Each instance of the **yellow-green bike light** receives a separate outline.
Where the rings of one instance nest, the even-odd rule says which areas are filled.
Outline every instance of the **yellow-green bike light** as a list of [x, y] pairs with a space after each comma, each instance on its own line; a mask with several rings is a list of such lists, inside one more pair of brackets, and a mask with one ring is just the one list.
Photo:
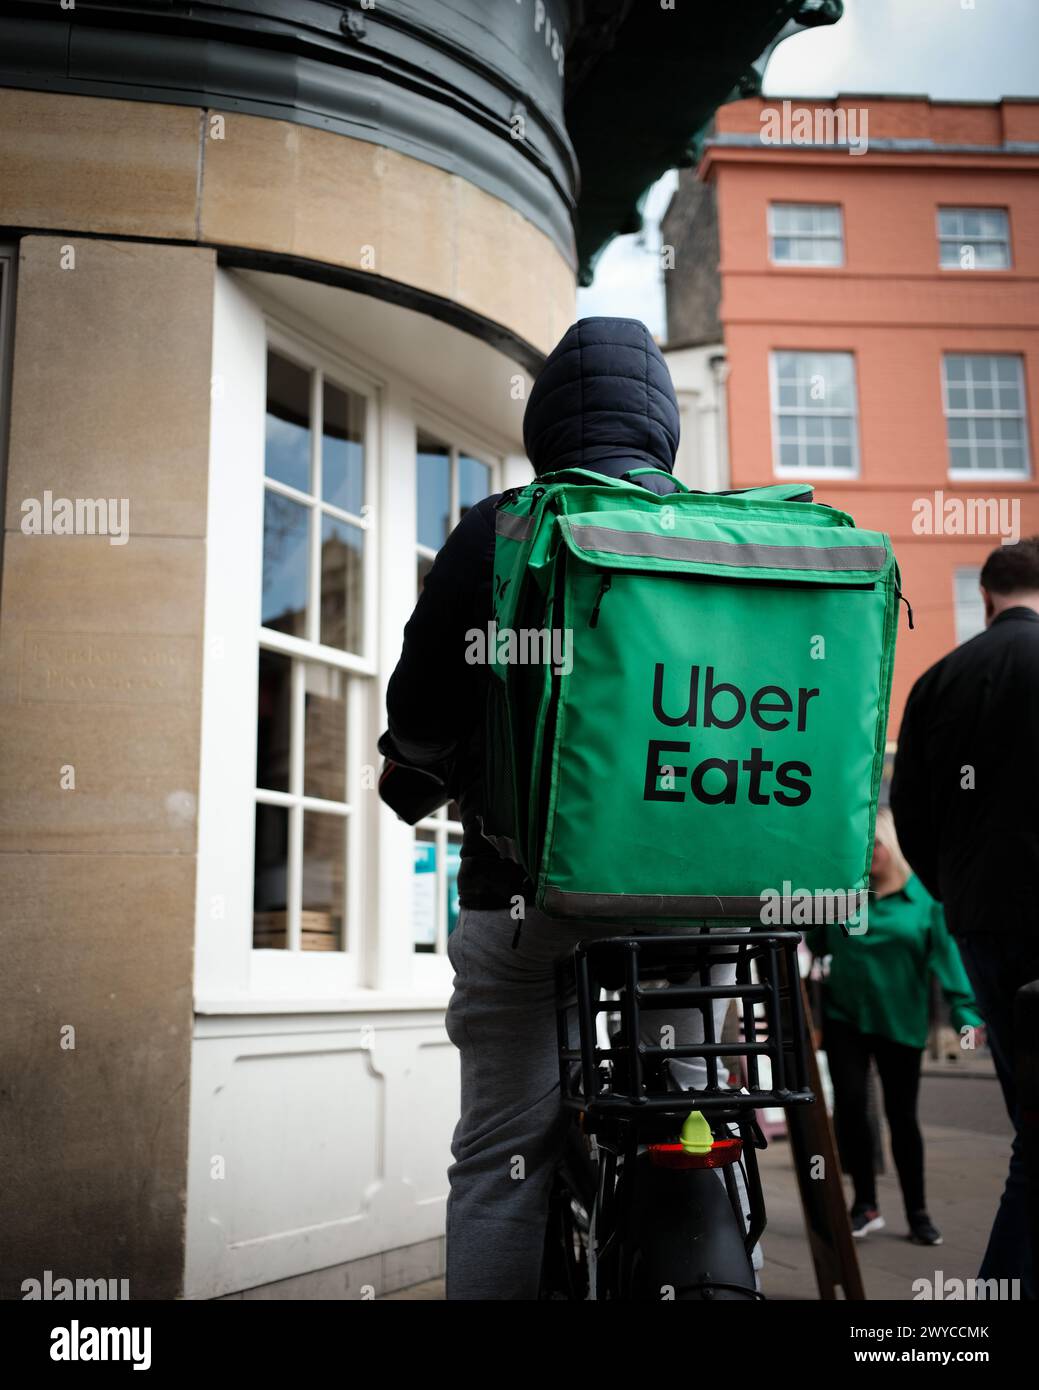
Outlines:
[[706, 1154], [711, 1150], [713, 1143], [713, 1138], [709, 1125], [701, 1112], [692, 1110], [686, 1118], [683, 1124], [680, 1135], [680, 1141], [682, 1149], [691, 1154]]

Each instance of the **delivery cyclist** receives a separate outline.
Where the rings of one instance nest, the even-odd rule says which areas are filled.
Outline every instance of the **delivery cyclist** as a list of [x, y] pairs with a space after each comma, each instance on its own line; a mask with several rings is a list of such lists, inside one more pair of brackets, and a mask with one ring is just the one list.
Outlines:
[[[461, 1053], [461, 1114], [453, 1139], [447, 1219], [447, 1299], [537, 1299], [550, 1187], [569, 1121], [559, 1102], [554, 967], [580, 940], [629, 931], [615, 923], [573, 923], [547, 917], [534, 907], [534, 889], [517, 864], [502, 859], [481, 833], [483, 715], [487, 667], [466, 661], [469, 631], [485, 631], [491, 619], [496, 495], [469, 509], [438, 554], [405, 631], [402, 654], [387, 691], [388, 731], [378, 745], [386, 756], [441, 773], [459, 807], [464, 831], [458, 880], [460, 914], [447, 951], [456, 973], [447, 1019], [448, 1034]], [[524, 415], [524, 445], [536, 474], [575, 466], [617, 478], [638, 467], [672, 471], [679, 434], [679, 411], [668, 368], [644, 323], [626, 318], [586, 318], [571, 326], [543, 365]], [[655, 1014], [657, 1027], [673, 1026], [676, 1046], [704, 1040], [698, 1010]], [[704, 1085], [705, 1065], [700, 1059], [670, 1060], [675, 1085]], [[637, 481], [661, 496], [677, 490], [664, 474], [640, 474]], [[731, 983], [735, 968], [715, 965], [713, 983]], [[716, 1006], [716, 1036], [720, 1036], [727, 999]]]
[[844, 933], [840, 925], [823, 925], [806, 932], [805, 941], [815, 956], [832, 956], [823, 996], [823, 1042], [834, 1090], [835, 1118], [842, 1159], [853, 1181], [852, 1232], [858, 1239], [885, 1226], [876, 1201], [872, 1138], [867, 1117], [867, 1079], [871, 1056], [877, 1062], [910, 1239], [918, 1244], [939, 1245], [943, 1239], [929, 1216], [925, 1202], [923, 1141], [916, 1113], [921, 1062], [929, 1028], [930, 972], [936, 975], [949, 1005], [953, 1027], [980, 1030], [982, 1021], [956, 944], [945, 926], [942, 910], [911, 872], [899, 848], [890, 809], [878, 811], [871, 872], [868, 929], [860, 935]]

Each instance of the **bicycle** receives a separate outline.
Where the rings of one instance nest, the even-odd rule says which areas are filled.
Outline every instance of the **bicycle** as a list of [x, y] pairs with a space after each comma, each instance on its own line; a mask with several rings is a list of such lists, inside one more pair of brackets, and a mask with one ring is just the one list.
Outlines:
[[[765, 1227], [765, 1210], [756, 1152], [767, 1145], [753, 1113], [760, 1108], [810, 1103], [806, 1033], [796, 952], [801, 937], [797, 931], [761, 930], [634, 935], [580, 943], [556, 973], [561, 1102], [574, 1116], [551, 1191], [540, 1299], [655, 1301], [759, 1300], [751, 1254]], [[704, 1041], [679, 1047], [647, 1044], [639, 1035], [643, 1013], [676, 1007], [700, 1009]], [[743, 1001], [743, 1037], [733, 1043], [715, 1038], [713, 1004], [728, 997]], [[702, 1057], [708, 1081], [703, 1089], [675, 1090], [668, 1079], [668, 1058]], [[745, 1083], [739, 1091], [720, 1083], [719, 1057], [739, 1059]], [[731, 985], [710, 983], [712, 964], [734, 963], [736, 979]], [[736, 1168], [741, 1174], [750, 1210], [745, 1223]]]

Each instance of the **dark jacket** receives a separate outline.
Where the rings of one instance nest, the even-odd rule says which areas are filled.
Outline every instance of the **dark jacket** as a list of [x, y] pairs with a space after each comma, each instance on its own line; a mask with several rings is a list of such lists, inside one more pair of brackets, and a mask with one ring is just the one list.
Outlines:
[[[379, 742], [381, 752], [417, 766], [441, 770], [458, 805], [464, 830], [458, 884], [460, 905], [476, 909], [508, 906], [515, 894], [531, 901], [534, 890], [518, 865], [502, 860], [481, 833], [482, 792], [481, 777], [486, 668], [465, 662], [466, 634], [473, 627], [485, 631], [491, 618], [496, 505], [499, 493], [470, 508], [438, 553], [405, 631], [402, 653], [387, 690], [388, 731]], [[667, 365], [644, 324], [632, 319], [586, 318], [571, 326], [546, 361], [532, 389], [524, 417], [524, 444], [536, 474], [575, 466], [615, 477], [640, 466], [672, 470], [679, 437], [679, 409]], [[641, 475], [634, 480], [662, 495], [676, 489], [670, 478]]]
[[905, 709], [892, 781], [891, 805], [903, 853], [929, 892], [944, 904], [947, 924], [954, 935], [1037, 928], [1039, 896], [1039, 613], [1017, 606], [999, 613], [987, 630], [950, 653], [917, 680]]

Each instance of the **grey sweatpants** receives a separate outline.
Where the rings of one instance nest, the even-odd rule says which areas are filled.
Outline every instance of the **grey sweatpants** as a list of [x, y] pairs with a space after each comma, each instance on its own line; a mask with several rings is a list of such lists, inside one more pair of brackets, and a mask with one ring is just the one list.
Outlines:
[[[516, 949], [512, 946], [517, 924], [506, 909], [488, 911], [462, 908], [447, 951], [456, 976], [446, 1019], [447, 1033], [461, 1053], [461, 1113], [452, 1142], [453, 1163], [448, 1170], [446, 1297], [450, 1300], [531, 1300], [537, 1298], [550, 1188], [570, 1118], [560, 1105], [555, 980], [556, 961], [570, 954], [578, 941], [633, 933], [628, 925], [563, 922], [528, 907]], [[673, 1026], [675, 1046], [704, 1041], [699, 1009], [648, 1013], [642, 1040], [658, 1044], [662, 1026]], [[706, 1085], [706, 1065], [699, 1059], [673, 1059], [669, 1067], [680, 1086]], [[712, 967], [712, 983], [732, 983], [736, 967], [719, 962]], [[715, 1036], [719, 1036], [729, 1000], [715, 1002]]]

